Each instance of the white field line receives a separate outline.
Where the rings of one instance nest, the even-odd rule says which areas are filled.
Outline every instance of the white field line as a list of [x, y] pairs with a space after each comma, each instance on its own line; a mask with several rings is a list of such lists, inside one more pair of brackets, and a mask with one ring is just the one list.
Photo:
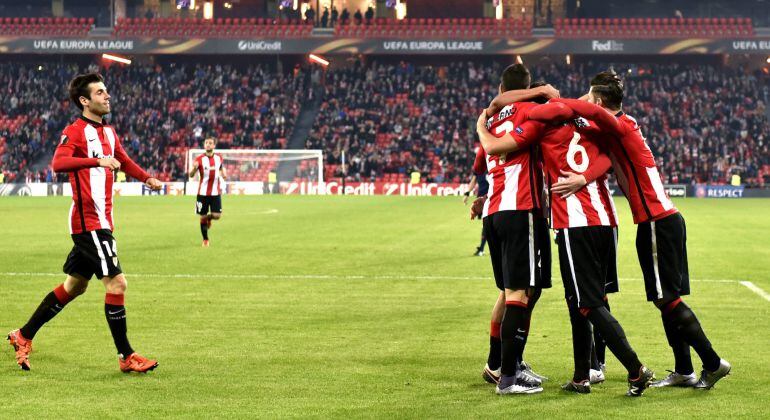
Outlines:
[[[127, 277], [152, 278], [179, 278], [183, 279], [212, 278], [251, 279], [275, 279], [300, 280], [304, 279], [353, 280], [379, 279], [390, 280], [490, 280], [492, 276], [441, 276], [419, 275], [346, 275], [324, 274], [290, 274], [286, 275], [278, 274], [274, 275], [266, 274], [192, 274], [180, 273], [174, 274], [152, 273], [126, 273]], [[20, 272], [0, 272], [0, 277], [53, 277], [64, 276], [64, 273]], [[760, 289], [752, 283], [729, 279], [698, 279], [690, 281], [709, 283], [748, 283], [752, 286], [744, 285], [745, 287]], [[619, 278], [623, 281], [642, 281], [642, 278]], [[764, 297], [768, 295], [763, 291]]]
[[740, 284], [746, 287], [750, 290], [758, 295], [768, 301], [770, 301], [770, 294], [769, 294], [759, 287], [757, 286], [753, 283], [749, 281], [740, 281]]

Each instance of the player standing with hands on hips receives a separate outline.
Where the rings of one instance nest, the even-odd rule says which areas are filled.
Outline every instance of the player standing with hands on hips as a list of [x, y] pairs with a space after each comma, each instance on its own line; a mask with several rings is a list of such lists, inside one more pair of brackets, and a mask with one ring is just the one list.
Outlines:
[[116, 242], [112, 234], [114, 227], [112, 213], [112, 190], [114, 173], [121, 168], [126, 174], [143, 182], [149, 188], [156, 191], [162, 188], [161, 182], [148, 174], [127, 156], [114, 129], [103, 120], [104, 116], [110, 113], [110, 97], [101, 74], [91, 73], [76, 76], [69, 84], [70, 99], [82, 112], [82, 116], [65, 128], [51, 164], [56, 172], [68, 172], [74, 198], [69, 211], [69, 229], [74, 245], [62, 269], [67, 275], [66, 280], [46, 296], [24, 326], [8, 333], [8, 339], [15, 350], [17, 363], [24, 370], [30, 370], [29, 356], [32, 350], [32, 341], [39, 329], [54, 317], [72, 300], [85, 292], [92, 276], [97, 275], [105, 286], [105, 315], [118, 352], [120, 369], [124, 372], [146, 372], [158, 367], [157, 361], [148, 359], [133, 351], [127, 337], [126, 312], [124, 302], [127, 283], [118, 259]]

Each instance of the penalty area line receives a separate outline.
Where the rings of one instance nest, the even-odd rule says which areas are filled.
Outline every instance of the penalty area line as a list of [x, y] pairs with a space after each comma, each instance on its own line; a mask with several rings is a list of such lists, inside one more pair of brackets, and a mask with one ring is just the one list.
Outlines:
[[770, 301], [770, 295], [761, 288], [757, 286], [753, 283], [749, 281], [740, 281], [739, 283], [758, 295], [768, 301]]

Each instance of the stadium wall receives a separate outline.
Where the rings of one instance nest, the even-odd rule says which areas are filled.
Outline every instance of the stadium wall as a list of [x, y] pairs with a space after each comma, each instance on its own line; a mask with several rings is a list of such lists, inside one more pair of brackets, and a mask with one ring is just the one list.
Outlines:
[[0, 54], [76, 54], [109, 52], [136, 55], [176, 54], [272, 55], [277, 54], [371, 54], [396, 55], [413, 54], [417, 55], [436, 54], [480, 55], [523, 54], [626, 54], [630, 55], [683, 54], [728, 54], [733, 53], [767, 55], [770, 51], [770, 38], [744, 38], [722, 39], [695, 38], [689, 39], [636, 39], [602, 38], [572, 39], [550, 38], [461, 40], [457, 39], [376, 39], [346, 38], [264, 39], [167, 39], [145, 38], [128, 39], [58, 38], [1, 38], [0, 43]]
[[[323, 183], [309, 182], [280, 182], [273, 184], [265, 182], [238, 182], [226, 182], [225, 195], [259, 195], [276, 194], [299, 195], [359, 195], [363, 196], [382, 195], [405, 196], [459, 196], [467, 191], [467, 184], [453, 183], [419, 183], [415, 184], [380, 182], [346, 182], [328, 181]], [[667, 193], [674, 198], [692, 197], [703, 198], [770, 198], [770, 188], [745, 188], [741, 186], [699, 184], [694, 186], [678, 184], [663, 185]], [[0, 184], [0, 196], [72, 196], [72, 190], [69, 183], [29, 182], [31, 183], [8, 183]], [[196, 195], [198, 182], [168, 182], [160, 192], [152, 192], [141, 183], [135, 182], [117, 182], [113, 184], [113, 196], [174, 195]], [[621, 191], [616, 187], [610, 187], [614, 196], [622, 196]]]

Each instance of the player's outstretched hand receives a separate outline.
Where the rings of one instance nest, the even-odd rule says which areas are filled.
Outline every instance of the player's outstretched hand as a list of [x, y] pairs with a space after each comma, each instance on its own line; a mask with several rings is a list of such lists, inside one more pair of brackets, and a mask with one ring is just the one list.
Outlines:
[[586, 185], [586, 180], [583, 175], [564, 171], [562, 169], [561, 174], [562, 175], [556, 183], [552, 184], [551, 189], [552, 193], [560, 195], [562, 198], [566, 198], [572, 195], [578, 191], [584, 186]]
[[146, 180], [145, 185], [154, 191], [159, 191], [162, 187], [163, 186], [161, 182], [157, 179], [151, 177]]
[[471, 220], [476, 218], [483, 213], [484, 204], [486, 200], [486, 196], [482, 196], [475, 199], [471, 206], [470, 212], [470, 216]]
[[119, 169], [121, 165], [119, 161], [117, 159], [113, 158], [102, 158], [97, 160], [100, 167], [109, 168], [114, 171]]

